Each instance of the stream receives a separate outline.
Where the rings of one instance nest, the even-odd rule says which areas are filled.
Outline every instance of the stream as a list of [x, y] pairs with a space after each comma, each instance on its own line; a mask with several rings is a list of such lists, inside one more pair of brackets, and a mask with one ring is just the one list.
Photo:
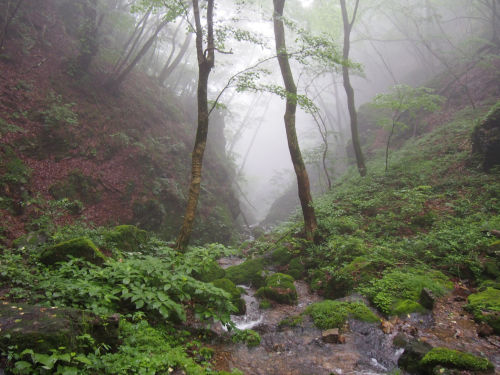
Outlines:
[[[219, 344], [214, 347], [217, 370], [229, 371], [236, 368], [249, 375], [328, 375], [332, 374], [373, 375], [389, 373], [397, 368], [397, 360], [404, 350], [393, 345], [394, 337], [399, 333], [426, 341], [433, 346], [441, 346], [464, 351], [487, 357], [496, 367], [495, 374], [500, 374], [500, 341], [498, 336], [478, 337], [476, 330], [476, 324], [468, 313], [463, 310], [466, 300], [463, 296], [464, 290], [457, 288], [447, 296], [437, 301], [433, 312], [429, 314], [412, 314], [404, 318], [393, 318], [390, 322], [386, 322], [383, 330], [381, 325], [350, 320], [344, 328], [345, 343], [341, 344], [324, 343], [322, 339], [322, 331], [314, 326], [312, 321], [308, 316], [304, 316], [304, 322], [297, 327], [279, 327], [279, 323], [285, 318], [302, 313], [309, 304], [322, 300], [321, 296], [311, 293], [305, 281], [296, 281], [295, 285], [298, 293], [298, 303], [294, 305], [274, 305], [271, 309], [261, 310], [253, 288], [244, 287], [247, 311], [244, 316], [232, 316], [233, 321], [239, 329], [253, 329], [261, 335], [261, 344], [254, 348], [249, 348], [244, 344]], [[235, 264], [236, 260], [227, 260], [221, 264], [225, 267]], [[363, 297], [354, 295], [343, 300], [359, 300]]]

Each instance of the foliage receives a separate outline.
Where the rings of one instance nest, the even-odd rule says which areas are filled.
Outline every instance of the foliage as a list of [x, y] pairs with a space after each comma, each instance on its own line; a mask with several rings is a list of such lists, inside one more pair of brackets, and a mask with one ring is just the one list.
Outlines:
[[47, 98], [48, 107], [44, 110], [40, 111], [39, 113], [46, 129], [56, 129], [60, 128], [64, 126], [73, 126], [78, 125], [78, 115], [72, 110], [76, 103], [64, 103], [63, 100], [62, 95], [58, 95], [53, 92], [50, 92]]
[[305, 313], [311, 316], [314, 322], [315, 326], [321, 329], [341, 328], [348, 319], [354, 319], [372, 323], [378, 322], [379, 318], [362, 302], [343, 302], [326, 300], [312, 304], [306, 308]]
[[477, 321], [483, 321], [490, 325], [494, 329], [496, 333], [500, 333], [500, 291], [498, 288], [490, 287], [486, 287], [484, 291], [472, 294], [468, 297], [468, 304], [466, 307], [474, 316]]
[[246, 330], [238, 330], [234, 333], [232, 337], [232, 341], [236, 343], [244, 343], [249, 347], [255, 347], [260, 345], [261, 338], [259, 334], [255, 331], [248, 329]]

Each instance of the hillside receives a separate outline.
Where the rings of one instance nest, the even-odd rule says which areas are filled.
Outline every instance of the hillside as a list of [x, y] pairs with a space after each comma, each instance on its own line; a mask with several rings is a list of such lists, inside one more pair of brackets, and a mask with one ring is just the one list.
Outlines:
[[[131, 223], [160, 234], [170, 240], [176, 235], [181, 223], [189, 180], [190, 154], [194, 139], [195, 114], [191, 109], [196, 101], [194, 97], [180, 99], [140, 71], [133, 74], [115, 96], [104, 88], [108, 66], [100, 53], [89, 73], [72, 71], [73, 63], [79, 55], [78, 26], [70, 21], [65, 23], [63, 16], [67, 8], [64, 1], [46, 1], [41, 5], [24, 6], [20, 21], [9, 30], [9, 38], [0, 59], [0, 109], [1, 179], [2, 198], [0, 202], [3, 236], [8, 243], [28, 231], [42, 230], [48, 220], [63, 224], [82, 222], [103, 225]], [[235, 219], [239, 213], [239, 205], [231, 187], [232, 165], [224, 158], [223, 117], [214, 116], [205, 172], [205, 188], [202, 193], [199, 220], [194, 237], [201, 242], [214, 241], [229, 242], [236, 230]]]

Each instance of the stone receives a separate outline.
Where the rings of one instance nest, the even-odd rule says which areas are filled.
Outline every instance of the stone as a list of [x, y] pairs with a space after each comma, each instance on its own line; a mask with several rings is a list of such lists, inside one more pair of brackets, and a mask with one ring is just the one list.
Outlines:
[[106, 257], [88, 237], [79, 237], [50, 246], [43, 250], [40, 256], [40, 261], [47, 265], [52, 265], [58, 262], [68, 261], [70, 256], [77, 258], [82, 258], [89, 262], [98, 265], [100, 265], [105, 262]]
[[398, 366], [403, 369], [410, 373], [419, 373], [420, 367], [420, 362], [425, 355], [432, 349], [431, 345], [423, 341], [414, 339], [408, 342], [407, 343], [404, 348], [404, 351], [398, 360]]
[[384, 320], [381, 321], [381, 326], [382, 330], [385, 334], [389, 334], [392, 333], [394, 327], [392, 323], [388, 321]]
[[434, 294], [431, 290], [427, 288], [423, 288], [420, 294], [419, 302], [423, 307], [427, 309], [432, 310], [434, 306], [436, 300], [436, 296]]
[[329, 343], [336, 344], [345, 342], [345, 338], [341, 338], [344, 336], [340, 334], [340, 332], [338, 328], [332, 328], [334, 329], [329, 329], [322, 332], [322, 340], [327, 343]]
[[479, 160], [482, 168], [487, 171], [496, 165], [500, 165], [500, 100], [491, 109], [482, 122], [477, 125], [474, 130], [472, 136], [472, 152]]
[[485, 322], [481, 322], [477, 328], [477, 332], [480, 337], [486, 337], [492, 335], [494, 332], [493, 328], [486, 323]]

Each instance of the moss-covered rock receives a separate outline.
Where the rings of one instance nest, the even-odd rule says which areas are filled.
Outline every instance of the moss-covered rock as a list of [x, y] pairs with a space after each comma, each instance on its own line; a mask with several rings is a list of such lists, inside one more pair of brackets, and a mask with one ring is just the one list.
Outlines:
[[232, 266], [227, 268], [225, 277], [231, 280], [237, 285], [245, 285], [252, 286], [258, 288], [264, 285], [265, 279], [263, 272], [263, 266], [264, 260], [259, 258], [260, 259], [250, 259], [238, 265]]
[[112, 346], [116, 345], [118, 341], [118, 316], [113, 316], [109, 318], [103, 318], [87, 312], [68, 308], [52, 308], [22, 304], [14, 304], [3, 302], [0, 306], [0, 346], [3, 350], [12, 345], [17, 345], [19, 351], [29, 348], [39, 353], [47, 353], [51, 350], [63, 346], [70, 350], [76, 350], [82, 344], [76, 337], [86, 334], [92, 335], [97, 343], [105, 343]]
[[398, 360], [398, 366], [403, 369], [412, 374], [419, 373], [421, 372], [421, 366], [420, 362], [425, 355], [432, 349], [431, 345], [425, 342], [419, 340], [413, 339], [407, 342], [407, 338], [399, 335], [394, 339], [394, 344], [399, 347], [403, 347], [404, 351]]
[[52, 265], [58, 262], [67, 261], [70, 256], [77, 258], [82, 258], [92, 263], [99, 265], [105, 262], [106, 258], [102, 253], [90, 239], [86, 237], [79, 237], [48, 247], [40, 253], [40, 261], [47, 265]]
[[113, 244], [118, 250], [128, 252], [135, 252], [139, 251], [141, 246], [148, 241], [148, 234], [146, 231], [142, 230], [135, 226], [131, 225], [121, 225], [114, 228], [105, 234], [104, 238], [106, 242]]
[[376, 307], [389, 316], [404, 315], [415, 312], [425, 312], [424, 307], [419, 303], [423, 289], [427, 288], [434, 296], [438, 297], [443, 295], [453, 288], [453, 285], [445, 275], [439, 271], [412, 268], [406, 269], [396, 269], [385, 272], [383, 278], [372, 281], [370, 286], [361, 288], [363, 293], [373, 302]]
[[205, 263], [200, 271], [193, 273], [193, 277], [201, 281], [206, 282], [211, 282], [215, 280], [224, 278], [226, 273], [224, 269], [214, 260], [210, 260]]
[[488, 287], [483, 291], [478, 293], [472, 294], [468, 297], [468, 305], [466, 306], [467, 310], [471, 312], [476, 320], [481, 322], [485, 322], [493, 328], [495, 333], [500, 334], [500, 290], [492, 287]]
[[297, 300], [297, 294], [296, 289], [294, 285], [294, 279], [289, 275], [284, 274], [280, 273], [275, 273], [266, 278], [266, 285], [258, 289], [256, 295], [259, 297], [263, 297], [278, 303], [287, 304], [294, 304]]
[[491, 362], [486, 359], [467, 353], [441, 347], [437, 347], [432, 349], [421, 359], [420, 364], [421, 367], [427, 370], [427, 372], [432, 373], [432, 369], [437, 366], [442, 366], [446, 368], [459, 369], [474, 371], [490, 371], [494, 368]]
[[308, 306], [305, 312], [311, 316], [316, 327], [323, 329], [341, 328], [349, 318], [372, 323], [380, 322], [380, 320], [363, 302], [343, 302], [337, 301], [325, 300]]
[[238, 310], [236, 315], [244, 315], [246, 312], [246, 305], [245, 301], [241, 297], [241, 289], [237, 287], [232, 281], [226, 278], [215, 280], [211, 283], [218, 288], [222, 289], [227, 292], [231, 295], [231, 301], [235, 306]]
[[288, 264], [294, 255], [290, 253], [290, 251], [285, 247], [280, 247], [272, 252], [271, 255], [270, 259], [273, 265], [274, 264], [280, 266], [284, 266]]

